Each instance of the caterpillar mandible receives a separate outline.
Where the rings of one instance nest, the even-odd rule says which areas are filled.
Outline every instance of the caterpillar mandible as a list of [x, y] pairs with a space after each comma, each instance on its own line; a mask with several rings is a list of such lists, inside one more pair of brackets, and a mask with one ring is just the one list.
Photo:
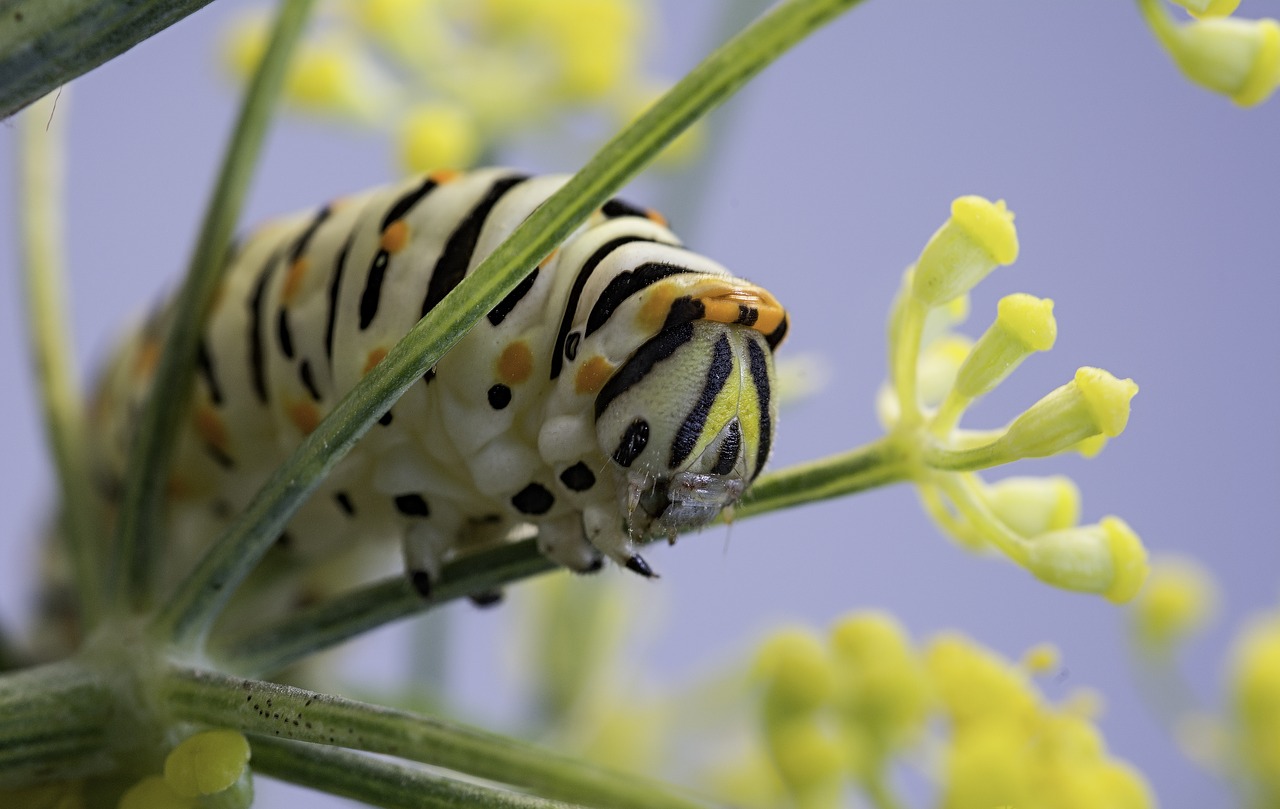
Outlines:
[[[769, 457], [777, 419], [772, 353], [787, 332], [787, 315], [771, 294], [683, 247], [659, 215], [614, 199], [603, 206], [486, 316], [382, 417], [288, 523], [290, 553], [317, 560], [379, 535], [398, 538], [413, 585], [426, 596], [448, 556], [465, 550], [464, 541], [498, 541], [523, 523], [536, 526], [538, 547], [547, 557], [576, 572], [597, 570], [606, 556], [644, 576], [654, 575], [633, 542], [704, 525], [738, 500]], [[438, 172], [360, 194], [261, 228], [233, 251], [201, 340], [191, 410], [179, 437], [170, 485], [170, 521], [182, 542], [207, 542], [213, 527], [244, 506], [272, 470], [392, 345], [568, 178], [489, 170]], [[138, 408], [148, 388], [169, 312], [164, 307], [122, 345], [103, 375], [92, 407], [95, 475], [108, 499], [117, 491]]]

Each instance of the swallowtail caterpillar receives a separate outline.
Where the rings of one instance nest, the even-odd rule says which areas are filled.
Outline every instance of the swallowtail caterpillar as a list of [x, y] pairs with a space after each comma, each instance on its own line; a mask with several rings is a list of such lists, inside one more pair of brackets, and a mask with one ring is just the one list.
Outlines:
[[[613, 200], [603, 206], [478, 324], [386, 413], [293, 517], [284, 536], [287, 552], [305, 561], [330, 557], [376, 536], [398, 539], [413, 584], [427, 596], [446, 559], [477, 542], [500, 541], [520, 526], [534, 526], [542, 553], [575, 572], [597, 570], [606, 556], [646, 577], [654, 574], [635, 549], [635, 539], [675, 534], [705, 524], [738, 500], [768, 459], [777, 420], [772, 353], [787, 332], [786, 314], [772, 295], [684, 247], [656, 213]], [[489, 169], [460, 173], [439, 172], [346, 198], [313, 212], [267, 224], [234, 249], [201, 340], [195, 389], [176, 451], [169, 503], [174, 539], [199, 548], [237, 510], [337, 402], [425, 314], [567, 178]], [[92, 410], [94, 471], [108, 500], [117, 496], [127, 448], [165, 331], [168, 311], [163, 307], [120, 347], [101, 379]]]

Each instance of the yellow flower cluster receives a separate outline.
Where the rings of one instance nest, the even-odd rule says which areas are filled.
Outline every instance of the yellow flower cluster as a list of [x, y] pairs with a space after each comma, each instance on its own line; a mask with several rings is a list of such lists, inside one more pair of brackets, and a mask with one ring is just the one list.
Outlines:
[[230, 730], [213, 730], [194, 734], [177, 745], [166, 758], [162, 775], [153, 775], [144, 778], [128, 789], [120, 799], [118, 809], [194, 809], [214, 805], [222, 809], [247, 809], [252, 803], [251, 773], [248, 766], [250, 751], [247, 739], [238, 732]]
[[[658, 82], [641, 72], [642, 43], [652, 10], [643, 0], [329, 0], [295, 57], [285, 91], [286, 99], [303, 110], [390, 131], [395, 140], [399, 166], [409, 174], [444, 168], [462, 169], [490, 155], [517, 136], [541, 132], [558, 142], [577, 136], [576, 117], [593, 116], [601, 134], [634, 117], [656, 97]], [[254, 15], [243, 19], [230, 31], [225, 49], [226, 60], [237, 75], [246, 77], [262, 56], [267, 29], [264, 17]], [[664, 156], [668, 164], [686, 159], [697, 149], [697, 133], [679, 139]]]
[[1237, 761], [1254, 805], [1260, 807], [1280, 807], [1280, 612], [1253, 621], [1237, 639], [1232, 657], [1229, 676], [1230, 708], [1230, 725], [1233, 732], [1233, 758]]
[[1081, 367], [1070, 381], [1031, 406], [1002, 430], [964, 431], [956, 426], [970, 404], [996, 387], [1030, 354], [1053, 347], [1057, 330], [1052, 301], [1023, 294], [1008, 295], [998, 303], [996, 320], [976, 342], [949, 331], [968, 314], [967, 293], [996, 267], [1014, 262], [1019, 250], [1013, 215], [1004, 204], [969, 195], [955, 200], [949, 220], [934, 234], [907, 275], [891, 314], [889, 329], [890, 381], [877, 402], [891, 442], [907, 460], [926, 507], [945, 532], [970, 551], [997, 550], [1049, 584], [1125, 602], [1134, 597], [1146, 576], [1146, 552], [1136, 534], [1120, 518], [1108, 515], [1095, 524], [1079, 525], [1079, 493], [1067, 477], [1014, 477], [989, 485], [975, 471], [1020, 459], [1076, 451], [1090, 456], [1125, 429], [1136, 384], [1096, 368]]
[[855, 784], [875, 808], [899, 805], [887, 777], [894, 758], [925, 741], [940, 751], [938, 804], [946, 809], [966, 807], [1035, 806], [1050, 809], [1147, 809], [1155, 804], [1143, 777], [1129, 765], [1110, 756], [1087, 708], [1091, 701], [1079, 698], [1058, 706], [1048, 703], [1032, 682], [1031, 675], [1057, 666], [1057, 652], [1045, 646], [1031, 651], [1023, 665], [1014, 665], [957, 633], [944, 634], [917, 648], [895, 619], [880, 613], [856, 613], [837, 622], [826, 640], [803, 628], [781, 630], [761, 645], [754, 670], [760, 687], [765, 747], [788, 799], [761, 806], [793, 805], [807, 809], [842, 806], [846, 781]]
[[1162, 0], [1138, 0], [1143, 14], [1156, 37], [1188, 79], [1213, 91], [1227, 96], [1241, 106], [1253, 106], [1267, 99], [1280, 83], [1280, 23], [1273, 19], [1246, 20], [1230, 16], [1239, 4], [1239, 0], [1174, 0], [1192, 15], [1193, 19], [1181, 24], [1176, 21]]

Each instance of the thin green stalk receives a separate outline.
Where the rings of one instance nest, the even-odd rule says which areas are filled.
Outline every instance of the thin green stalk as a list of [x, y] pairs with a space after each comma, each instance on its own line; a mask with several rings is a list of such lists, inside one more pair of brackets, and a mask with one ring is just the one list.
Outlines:
[[69, 558], [81, 615], [86, 627], [91, 629], [101, 612], [101, 574], [95, 550], [102, 543], [94, 539], [99, 527], [85, 452], [83, 398], [77, 382], [76, 364], [71, 345], [71, 323], [65, 293], [63, 193], [65, 101], [55, 116], [56, 95], [43, 100], [20, 118], [20, 147], [18, 151], [20, 242], [29, 338], [42, 406], [47, 440], [52, 452], [60, 490], [61, 533]]
[[315, 652], [330, 647], [387, 623], [419, 613], [461, 597], [494, 589], [510, 583], [555, 569], [555, 565], [539, 552], [534, 541], [529, 540], [465, 556], [446, 565], [440, 583], [434, 588], [430, 600], [423, 599], [402, 574], [362, 587], [291, 615], [271, 625], [254, 629], [221, 642], [215, 641], [210, 654], [222, 666], [248, 676], [268, 676]]
[[209, 0], [21, 0], [0, 0], [0, 75], [5, 79], [0, 85], [0, 118], [6, 117], [80, 75], [96, 67], [206, 5]]
[[175, 665], [159, 680], [160, 699], [175, 718], [236, 729], [246, 733], [353, 748], [367, 752], [391, 755], [518, 787], [552, 799], [620, 809], [701, 809], [705, 804], [675, 794], [662, 784], [600, 770], [579, 760], [551, 753], [506, 737], [418, 715], [274, 683], [237, 678], [225, 674]]
[[283, 82], [291, 53], [314, 0], [287, 0], [282, 7], [264, 56], [250, 84], [213, 191], [183, 286], [169, 311], [169, 325], [149, 395], [129, 455], [122, 506], [116, 529], [117, 569], [112, 581], [115, 606], [140, 610], [148, 606], [152, 594], [156, 552], [159, 548], [164, 498], [170, 460], [180, 420], [185, 413], [194, 376], [200, 332], [219, 281], [228, 246]]
[[200, 644], [225, 603], [261, 558], [298, 506], [367, 429], [378, 418], [486, 313], [513, 289], [523, 277], [594, 210], [680, 132], [726, 98], [795, 43], [859, 0], [793, 0], [783, 3], [703, 61], [642, 116], [603, 147], [584, 168], [528, 217], [502, 245], [394, 346], [389, 355], [355, 386], [262, 488], [245, 511], [216, 542], [159, 616], [155, 629], [181, 645]]
[[98, 676], [71, 661], [32, 668], [0, 677], [0, 788], [21, 786], [61, 776], [77, 775], [106, 768], [110, 763], [103, 752], [112, 711], [111, 695]]
[[335, 795], [351, 798], [366, 804], [395, 809], [570, 809], [573, 805], [458, 781], [425, 772], [420, 768], [379, 760], [366, 755], [301, 743], [256, 736], [251, 739], [253, 769], [259, 773]]
[[912, 469], [899, 441], [891, 435], [859, 448], [763, 475], [750, 488], [739, 505], [734, 508], [733, 519], [747, 518], [772, 511], [845, 495], [909, 479]]
[[[264, 627], [255, 628], [215, 644], [211, 655], [231, 670], [254, 676], [267, 676], [311, 654], [330, 647], [389, 622], [408, 617], [460, 597], [496, 588], [555, 569], [554, 565], [538, 552], [534, 541], [529, 540], [467, 555], [445, 566], [441, 582], [429, 600], [423, 600], [401, 575], [348, 592]], [[898, 482], [911, 476], [897, 443], [886, 438], [858, 449], [761, 476], [735, 511], [735, 520]]]

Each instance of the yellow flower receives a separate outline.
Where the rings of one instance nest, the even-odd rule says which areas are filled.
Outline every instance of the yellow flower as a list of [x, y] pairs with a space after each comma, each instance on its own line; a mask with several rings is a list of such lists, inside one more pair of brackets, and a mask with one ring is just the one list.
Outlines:
[[1160, 0], [1142, 0], [1140, 5], [1152, 30], [1183, 73], [1195, 83], [1227, 96], [1242, 106], [1251, 106], [1263, 102], [1280, 84], [1280, 23], [1272, 19], [1250, 20], [1225, 17], [1208, 17], [1181, 24], [1176, 23]]
[[1240, 0], [1172, 0], [1178, 5], [1182, 7], [1195, 17], [1202, 17], [1229, 16], [1239, 7]]
[[951, 217], [930, 239], [916, 263], [912, 290], [917, 299], [929, 306], [941, 305], [966, 292], [978, 283], [996, 266], [1009, 264], [1017, 259], [1018, 245], [1013, 213], [1007, 209], [1003, 200], [993, 203], [979, 196], [958, 197], [952, 204]]
[[1138, 537], [1124, 521], [1109, 515], [1096, 524], [1050, 532], [1034, 538], [1027, 543], [1028, 555], [1026, 566], [1038, 578], [1062, 588], [1101, 595], [1116, 603], [1124, 603], [1136, 596], [1146, 578], [1148, 568], [1145, 549]]
[[408, 112], [401, 124], [399, 135], [400, 165], [408, 174], [424, 173], [438, 169], [467, 168], [476, 159], [481, 147], [481, 140], [475, 123], [464, 108], [454, 104], [436, 102], [417, 106]]
[[1051, 349], [1056, 339], [1057, 328], [1053, 313], [1053, 301], [1021, 293], [1005, 296], [999, 303], [997, 319], [978, 341], [959, 370], [955, 384], [956, 392], [968, 399], [974, 399], [990, 391], [1012, 372], [1031, 353]]
[[766, 717], [787, 716], [809, 713], [830, 702], [835, 690], [835, 675], [831, 660], [819, 637], [810, 630], [801, 627], [777, 631], [762, 644], [757, 654], [754, 670], [758, 679], [764, 683]]
[[1008, 665], [996, 655], [977, 645], [959, 633], [945, 633], [933, 639], [925, 649], [925, 667], [946, 714], [958, 728], [1002, 717], [1012, 721], [1024, 718], [1035, 712], [1039, 698], [1024, 672]]
[[943, 767], [940, 804], [943, 809], [974, 809], [978, 807], [1032, 807], [1038, 805], [1032, 766], [1032, 750], [1021, 727], [1016, 723], [1005, 719], [984, 722], [975, 727], [957, 731], [946, 751]]
[[1237, 730], [1236, 753], [1245, 772], [1252, 780], [1259, 793], [1259, 805], [1270, 806], [1280, 803], [1280, 615], [1274, 615], [1253, 621], [1235, 642], [1230, 666], [1229, 687], [1233, 722]]
[[122, 795], [117, 809], [199, 809], [199, 804], [195, 798], [179, 795], [162, 776], [148, 776], [131, 787]]
[[855, 763], [863, 772], [880, 770], [883, 757], [914, 738], [923, 728], [929, 705], [929, 691], [922, 664], [917, 658], [903, 629], [891, 615], [866, 611], [847, 616], [836, 623], [831, 632], [831, 645], [836, 664], [838, 703], [845, 730], [857, 755]]
[[1064, 475], [1044, 477], [1014, 476], [984, 486], [982, 492], [983, 498], [993, 513], [1013, 530], [1028, 539], [1044, 533], [1077, 526], [1080, 516], [1080, 492], [1074, 481]]
[[1131, 614], [1132, 626], [1135, 635], [1145, 648], [1154, 651], [1165, 651], [1199, 631], [1212, 616], [1217, 600], [1214, 582], [1206, 569], [1190, 558], [1167, 556], [1153, 560], [1151, 575], [1148, 582], [1134, 602]]
[[844, 751], [836, 738], [812, 718], [796, 718], [778, 723], [766, 730], [766, 738], [773, 762], [791, 794], [799, 805], [816, 809], [820, 807], [838, 807], [844, 760]]
[[234, 786], [248, 771], [250, 748], [247, 739], [235, 730], [219, 729], [195, 734], [182, 741], [167, 755], [164, 766], [164, 780], [177, 794], [191, 798], [222, 792]]

